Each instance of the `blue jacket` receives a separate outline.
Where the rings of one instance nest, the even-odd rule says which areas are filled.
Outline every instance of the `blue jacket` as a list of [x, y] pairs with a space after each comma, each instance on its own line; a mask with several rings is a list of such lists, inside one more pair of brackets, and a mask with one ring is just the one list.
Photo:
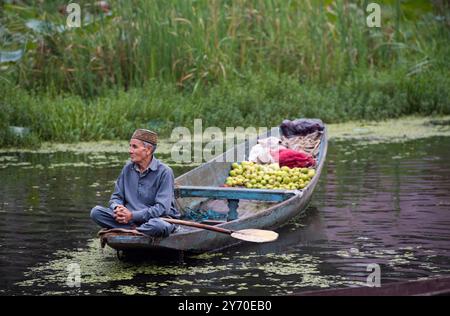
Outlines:
[[109, 202], [111, 209], [115, 209], [116, 206], [123, 205], [133, 213], [133, 222], [138, 223], [146, 222], [153, 218], [168, 216], [176, 218], [180, 217], [179, 211], [175, 208], [174, 199], [174, 177], [172, 169], [158, 160], [153, 156], [152, 160], [148, 168], [142, 174], [139, 170], [137, 165], [132, 162], [128, 162], [124, 167], [116, 182], [114, 191]]

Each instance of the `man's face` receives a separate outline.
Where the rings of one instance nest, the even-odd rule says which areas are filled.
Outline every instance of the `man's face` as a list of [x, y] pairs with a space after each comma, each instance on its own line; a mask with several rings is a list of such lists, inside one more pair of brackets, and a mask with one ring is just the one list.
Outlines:
[[143, 142], [139, 140], [135, 139], [131, 139], [129, 145], [129, 151], [130, 157], [132, 162], [139, 164], [140, 163], [149, 157], [152, 151], [153, 150], [149, 147], [145, 147]]

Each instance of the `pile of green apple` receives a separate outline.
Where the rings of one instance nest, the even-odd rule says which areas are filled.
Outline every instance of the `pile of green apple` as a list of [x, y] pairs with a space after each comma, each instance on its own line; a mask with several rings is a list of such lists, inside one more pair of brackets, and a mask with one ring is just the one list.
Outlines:
[[252, 162], [244, 161], [241, 164], [233, 163], [229, 176], [226, 180], [226, 186], [231, 187], [242, 187], [258, 189], [286, 189], [291, 190], [302, 189], [306, 187], [315, 174], [315, 170], [311, 168], [290, 168], [285, 166], [280, 168], [278, 164], [262, 165]]

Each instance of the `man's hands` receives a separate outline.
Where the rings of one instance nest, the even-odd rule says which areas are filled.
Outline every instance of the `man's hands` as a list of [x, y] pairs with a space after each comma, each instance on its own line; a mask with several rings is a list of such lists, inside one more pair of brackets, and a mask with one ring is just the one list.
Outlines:
[[114, 217], [117, 222], [121, 224], [127, 224], [131, 221], [133, 217], [131, 212], [125, 207], [122, 205], [118, 205], [114, 210]]

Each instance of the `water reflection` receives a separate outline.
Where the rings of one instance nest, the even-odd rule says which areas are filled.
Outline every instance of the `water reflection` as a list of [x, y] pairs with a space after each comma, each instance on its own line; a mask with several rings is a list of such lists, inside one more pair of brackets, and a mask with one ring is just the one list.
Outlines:
[[[0, 280], [2, 293], [43, 294], [67, 293], [76, 294], [114, 294], [118, 293], [167, 295], [228, 294], [252, 295], [281, 294], [330, 287], [358, 286], [365, 283], [368, 273], [366, 269], [369, 263], [378, 263], [381, 268], [382, 283], [431, 277], [450, 274], [450, 211], [450, 167], [447, 161], [450, 151], [450, 139], [437, 137], [398, 144], [363, 145], [349, 142], [330, 144], [328, 160], [312, 202], [305, 215], [294, 219], [286, 226], [277, 230], [281, 237], [277, 242], [266, 244], [241, 244], [225, 251], [197, 256], [171, 257], [163, 260], [150, 257], [131, 258], [123, 262], [117, 260], [115, 252], [110, 249], [101, 250], [95, 236], [97, 228], [89, 219], [89, 210], [94, 205], [107, 203], [116, 177], [127, 158], [126, 154], [98, 154], [94, 155], [67, 153], [43, 154], [0, 154], [0, 213], [3, 219], [0, 223]], [[79, 263], [82, 275], [82, 288], [70, 288], [66, 285], [69, 263]], [[177, 176], [192, 167], [173, 166]]]

